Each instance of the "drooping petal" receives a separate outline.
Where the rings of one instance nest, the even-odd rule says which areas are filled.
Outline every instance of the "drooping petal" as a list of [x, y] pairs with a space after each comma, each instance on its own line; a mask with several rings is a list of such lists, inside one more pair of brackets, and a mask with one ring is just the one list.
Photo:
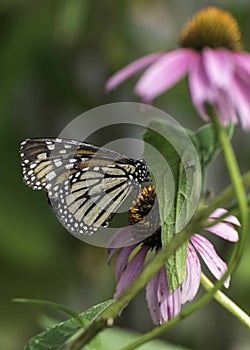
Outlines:
[[212, 49], [207, 47], [202, 50], [202, 57], [204, 68], [210, 84], [212, 87], [217, 88], [228, 89], [231, 85], [233, 79], [234, 69], [234, 62], [233, 57], [231, 52], [225, 49]]
[[215, 225], [208, 228], [206, 228], [206, 230], [222, 238], [232, 242], [237, 242], [238, 240], [238, 233], [236, 229], [235, 229], [233, 225], [227, 222], [220, 222]]
[[112, 259], [115, 254], [119, 249], [120, 248], [108, 248], [107, 250], [108, 254], [108, 258], [107, 262], [108, 266], [110, 264]]
[[156, 60], [164, 54], [160, 52], [158, 52], [143, 57], [129, 64], [122, 69], [120, 70], [109, 78], [106, 83], [105, 88], [108, 92], [114, 89], [124, 81], [137, 72], [145, 68]]
[[250, 105], [249, 101], [250, 97], [250, 67], [249, 69], [250, 61], [250, 54], [243, 52], [233, 52], [232, 56], [234, 59], [235, 71], [234, 76], [234, 80], [230, 87], [227, 91], [230, 97], [231, 101], [233, 101], [235, 110], [237, 111], [242, 127], [247, 130], [250, 130], [250, 120], [249, 115]]
[[179, 287], [171, 293], [170, 293], [166, 277], [166, 271], [163, 267], [160, 271], [158, 285], [157, 295], [159, 303], [160, 311], [160, 324], [161, 324], [167, 321], [178, 314], [180, 312], [181, 308], [181, 296], [180, 287]]
[[160, 318], [161, 320], [160, 313], [160, 307], [157, 294], [158, 287], [159, 281], [160, 271], [147, 283], [146, 290], [146, 299], [149, 310], [153, 323], [157, 325], [160, 324]]
[[226, 126], [231, 122], [235, 124], [239, 123], [238, 122], [238, 119], [236, 115], [236, 112], [234, 102], [234, 97], [231, 93], [230, 95], [228, 88], [223, 90], [219, 88], [213, 90], [217, 91], [216, 92], [214, 101], [214, 105], [218, 118], [219, 116], [220, 123], [225, 126]]
[[[209, 221], [213, 221], [211, 220], [216, 219], [227, 213], [227, 210], [223, 208], [217, 208], [209, 217]], [[239, 221], [236, 216], [232, 215], [228, 215], [230, 216], [226, 216], [223, 220], [224, 222], [228, 222], [238, 226], [241, 226]]]
[[[204, 237], [200, 235], [196, 234], [195, 234], [191, 237], [191, 241], [193, 245], [199, 253], [207, 266], [211, 272], [215, 277], [215, 278], [219, 280], [225, 273], [227, 269], [227, 265], [226, 264], [218, 255], [215, 250], [213, 245]], [[224, 283], [224, 286], [228, 288], [230, 279], [229, 276]]]
[[243, 129], [250, 130], [250, 81], [248, 85], [241, 77], [236, 76], [234, 80], [234, 83], [232, 88], [232, 92], [234, 95], [235, 107], [238, 113], [241, 124]]
[[115, 271], [116, 281], [119, 281], [125, 269], [127, 268], [128, 262], [129, 257], [132, 251], [134, 250], [135, 246], [130, 246], [122, 248], [118, 256], [117, 257], [115, 267]]
[[190, 63], [196, 55], [195, 51], [188, 49], [179, 49], [165, 54], [161, 57], [153, 64], [147, 69], [138, 82], [135, 88], [135, 92], [142, 97], [144, 101], [151, 101], [157, 96], [172, 86], [186, 74]]
[[189, 301], [193, 300], [193, 299], [196, 295], [199, 288], [200, 282], [200, 280], [201, 268], [199, 259], [192, 245], [190, 243], [188, 246], [187, 256], [186, 267], [186, 278], [181, 285], [180, 289], [181, 291], [181, 303], [183, 304]]
[[[232, 215], [231, 215], [224, 217], [223, 221], [211, 227], [207, 228], [206, 229], [206, 230], [232, 242], [234, 242], [238, 241], [238, 233], [234, 226], [241, 226], [239, 221], [236, 216]], [[217, 208], [210, 216], [208, 220], [208, 222], [213, 222], [213, 220], [218, 218], [222, 216], [227, 213], [227, 210], [223, 208]]]
[[245, 52], [236, 52], [231, 54], [235, 55], [234, 56], [236, 69], [236, 74], [240, 76], [242, 77], [240, 78], [247, 80], [245, 81], [249, 81], [250, 79], [250, 54]]
[[188, 81], [190, 93], [193, 104], [200, 114], [205, 121], [208, 121], [208, 117], [205, 111], [204, 106], [205, 102], [210, 102], [211, 104], [214, 100], [214, 93], [209, 85], [209, 81], [204, 68], [201, 56], [199, 55], [194, 59], [189, 71], [189, 76]]
[[[122, 274], [121, 274], [116, 287], [116, 291], [114, 297], [116, 298], [121, 294], [123, 290], [127, 288], [132, 281], [136, 278], [141, 271], [143, 267], [148, 250], [148, 248], [146, 247], [142, 247], [135, 255], [127, 265], [125, 269]], [[123, 249], [128, 249], [129, 247], [125, 248]]]
[[223, 126], [224, 125], [228, 125], [231, 121], [235, 123], [238, 121], [235, 110], [233, 97], [229, 95], [228, 88], [233, 80], [234, 67], [232, 58], [226, 50], [220, 49], [216, 50], [208, 48], [205, 48], [195, 63], [194, 61], [189, 74], [189, 85], [191, 97], [194, 105], [203, 118], [203, 119], [207, 121], [208, 117], [204, 108], [204, 104], [207, 103], [213, 104]]

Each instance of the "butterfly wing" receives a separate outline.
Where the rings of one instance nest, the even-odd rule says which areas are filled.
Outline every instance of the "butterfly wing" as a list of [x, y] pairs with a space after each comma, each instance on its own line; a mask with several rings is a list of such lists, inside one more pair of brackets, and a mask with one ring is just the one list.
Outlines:
[[130, 193], [136, 187], [147, 178], [148, 170], [145, 164], [141, 160], [136, 161], [118, 153], [104, 148], [100, 148], [94, 145], [77, 141], [55, 138], [43, 138], [39, 139], [30, 139], [23, 142], [20, 150], [22, 161], [24, 180], [28, 186], [36, 190], [45, 189], [58, 218], [68, 230], [75, 234], [91, 234], [97, 230], [100, 226], [107, 226], [112, 216]]

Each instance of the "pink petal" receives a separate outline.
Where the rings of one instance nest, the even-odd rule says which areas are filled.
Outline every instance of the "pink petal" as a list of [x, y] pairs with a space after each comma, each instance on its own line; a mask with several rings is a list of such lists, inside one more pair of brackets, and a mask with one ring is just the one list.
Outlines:
[[[125, 290], [129, 285], [138, 275], [141, 271], [143, 267], [148, 250], [148, 248], [146, 247], [142, 247], [131, 260], [127, 265], [124, 271], [121, 275], [119, 279], [116, 287], [116, 291], [114, 295], [115, 298], [119, 297], [123, 290]], [[129, 247], [125, 248], [123, 249], [128, 249]]]
[[229, 93], [228, 89], [226, 90], [219, 89], [215, 89], [216, 93], [216, 96], [214, 100], [214, 104], [217, 114], [222, 125], [226, 126], [231, 122], [235, 124], [239, 123], [238, 122], [238, 117], [237, 119], [234, 103], [234, 97], [233, 95]]
[[[191, 241], [193, 245], [197, 250], [201, 256], [207, 266], [211, 272], [215, 277], [215, 278], [219, 280], [225, 273], [227, 269], [227, 265], [226, 264], [218, 255], [215, 250], [213, 245], [205, 238], [200, 235], [196, 234], [192, 236]], [[230, 278], [228, 277], [224, 284], [225, 287], [228, 287], [229, 285]]]
[[112, 259], [115, 254], [119, 249], [120, 248], [109, 248], [107, 249], [108, 255], [108, 259], [107, 263], [108, 265], [110, 264]]
[[235, 106], [236, 109], [238, 113], [241, 123], [243, 129], [250, 130], [250, 84], [247, 85], [241, 78], [236, 76], [234, 80], [234, 84], [232, 88], [232, 93], [234, 94]]
[[[218, 208], [210, 215], [209, 219], [212, 219], [208, 221], [212, 221], [213, 218], [216, 219], [227, 213], [227, 210], [223, 208]], [[223, 219], [224, 222], [228, 222], [238, 226], [241, 226], [239, 221], [236, 216], [232, 215], [229, 215]]]
[[128, 262], [129, 257], [132, 251], [134, 250], [135, 246], [127, 246], [129, 247], [122, 248], [118, 256], [117, 257], [115, 267], [115, 271], [116, 281], [119, 281], [125, 269], [127, 268]]
[[157, 291], [159, 282], [160, 270], [148, 283], [146, 287], [146, 299], [149, 310], [153, 323], [157, 325], [160, 324], [160, 308], [158, 299], [157, 295]]
[[140, 96], [146, 101], [152, 101], [156, 96], [160, 95], [163, 91], [168, 89], [184, 76], [185, 72], [186, 74], [190, 63], [196, 55], [195, 51], [188, 49], [179, 49], [165, 54], [161, 57], [153, 64], [146, 71], [142, 76], [138, 82], [135, 88], [135, 92]]
[[229, 91], [231, 95], [234, 100], [235, 108], [237, 111], [243, 128], [250, 131], [250, 120], [249, 116], [250, 106], [249, 100], [250, 96], [250, 71], [249, 67], [250, 59], [250, 55], [243, 53], [234, 53], [236, 68], [234, 83]]
[[236, 71], [243, 79], [246, 78], [248, 82], [250, 79], [250, 55], [249, 53], [241, 52], [236, 52], [238, 53], [233, 53], [235, 61]]
[[194, 105], [203, 118], [203, 119], [207, 121], [208, 117], [204, 108], [205, 102], [212, 104], [214, 106], [222, 124], [227, 126], [231, 121], [236, 124], [238, 120], [235, 112], [234, 97], [229, 88], [227, 87], [232, 85], [234, 74], [234, 57], [231, 53], [224, 49], [216, 49], [204, 48], [202, 52], [197, 60], [193, 64], [190, 69], [189, 78], [189, 86], [192, 99]]
[[215, 88], [222, 88], [228, 90], [231, 84], [233, 77], [234, 69], [233, 56], [231, 52], [225, 49], [218, 49], [204, 48], [202, 51], [202, 58], [204, 66], [205, 71], [208, 78], [211, 86]]
[[160, 271], [157, 295], [160, 307], [160, 324], [161, 324], [167, 321], [178, 314], [180, 312], [181, 308], [181, 296], [180, 287], [176, 289], [173, 293], [170, 293], [169, 290], [166, 278], [166, 271], [163, 267]]
[[163, 53], [159, 52], [158, 52], [143, 57], [137, 60], [136, 60], [123, 68], [109, 78], [106, 83], [105, 88], [108, 92], [114, 89], [124, 81], [134, 74], [138, 71], [143, 69], [145, 68], [153, 62], [163, 55]]
[[209, 228], [206, 228], [206, 230], [222, 238], [232, 242], [237, 242], [239, 238], [238, 236], [238, 232], [237, 232], [232, 224], [224, 222], [221, 222]]
[[204, 106], [205, 102], [210, 102], [211, 104], [214, 100], [214, 93], [211, 89], [208, 78], [204, 69], [202, 60], [201, 55], [197, 56], [193, 61], [192, 66], [190, 66], [188, 82], [189, 86], [190, 93], [192, 100], [193, 104], [200, 114], [205, 121], [208, 121], [208, 117], [205, 111]]
[[183, 304], [189, 301], [193, 300], [193, 299], [196, 295], [199, 288], [200, 282], [200, 280], [201, 268], [199, 259], [192, 245], [190, 244], [189, 243], [188, 248], [186, 266], [186, 278], [181, 285], [180, 290], [181, 288], [181, 303]]

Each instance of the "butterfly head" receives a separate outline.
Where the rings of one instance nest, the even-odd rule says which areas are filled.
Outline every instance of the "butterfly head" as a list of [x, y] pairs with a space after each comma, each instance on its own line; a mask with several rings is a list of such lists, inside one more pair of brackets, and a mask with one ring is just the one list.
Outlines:
[[139, 159], [137, 162], [136, 169], [137, 167], [136, 174], [137, 178], [139, 183], [146, 182], [150, 180], [151, 178], [151, 174], [149, 169], [147, 165], [146, 164], [145, 159]]

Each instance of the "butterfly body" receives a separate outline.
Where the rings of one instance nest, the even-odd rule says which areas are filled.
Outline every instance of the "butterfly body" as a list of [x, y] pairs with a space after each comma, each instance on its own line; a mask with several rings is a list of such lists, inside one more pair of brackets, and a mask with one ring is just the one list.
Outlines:
[[141, 182], [148, 181], [150, 174], [148, 168], [143, 160], [134, 160], [114, 151], [88, 143], [72, 140], [56, 138], [38, 138], [34, 139], [27, 139], [21, 145], [20, 154], [22, 159], [23, 175], [25, 183], [34, 190], [38, 190], [45, 189], [58, 218], [68, 230], [74, 234], [93, 234], [100, 226], [107, 226], [112, 217], [117, 210], [134, 188], [139, 187]]

